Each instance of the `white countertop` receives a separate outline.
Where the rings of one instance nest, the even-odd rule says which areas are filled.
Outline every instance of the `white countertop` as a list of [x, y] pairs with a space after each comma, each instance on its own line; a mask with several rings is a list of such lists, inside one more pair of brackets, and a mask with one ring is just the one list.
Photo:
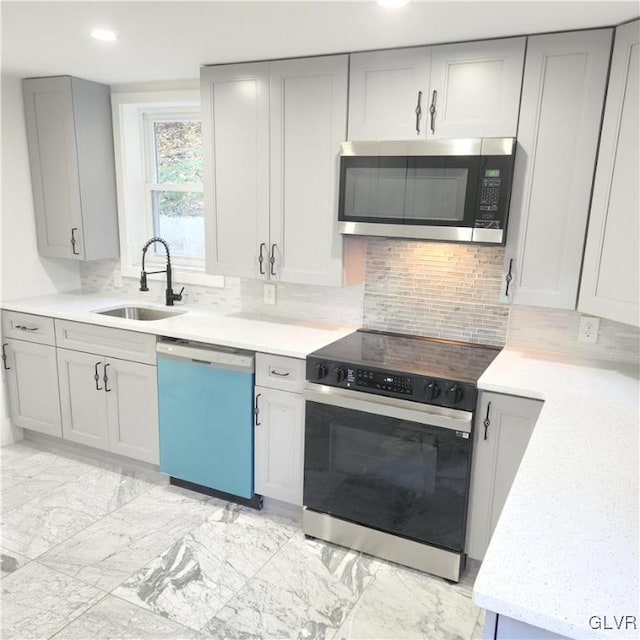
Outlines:
[[144, 306], [156, 308], [165, 308], [160, 305], [146, 304], [139, 299], [97, 294], [85, 294], [76, 292], [50, 295], [2, 302], [3, 309], [82, 322], [152, 334], [185, 339], [299, 358], [303, 358], [310, 353], [354, 331], [355, 327], [340, 327], [286, 320], [278, 321], [252, 319], [231, 315], [222, 315], [200, 306], [176, 305], [173, 309], [187, 312], [165, 319], [150, 321], [140, 321], [100, 315], [93, 312], [121, 306]]
[[614, 616], [635, 615], [640, 629], [639, 582], [639, 404], [638, 369], [606, 363], [569, 362], [505, 348], [479, 380], [479, 389], [545, 400], [544, 405], [493, 536], [474, 587], [474, 602], [484, 608], [572, 638], [609, 637], [639, 637], [640, 630], [593, 630], [588, 623], [591, 616], [605, 616], [612, 627]]

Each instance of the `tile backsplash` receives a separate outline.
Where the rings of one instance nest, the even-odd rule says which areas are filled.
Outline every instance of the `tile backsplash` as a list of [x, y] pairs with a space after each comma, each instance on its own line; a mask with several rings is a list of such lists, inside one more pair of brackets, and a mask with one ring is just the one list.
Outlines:
[[[502, 304], [497, 301], [503, 282], [502, 271], [504, 248], [462, 245], [379, 238], [368, 238], [365, 284], [343, 288], [278, 284], [276, 306], [263, 303], [263, 285], [262, 281], [227, 277], [223, 288], [187, 285], [187, 302], [214, 308], [221, 313], [255, 317], [303, 321], [308, 324], [325, 323], [455, 339], [485, 344], [526, 348], [579, 357], [636, 363], [640, 361], [640, 329], [602, 318], [597, 344], [582, 343], [577, 341], [580, 313], [572, 311]], [[123, 278], [122, 289], [113, 285], [113, 270], [119, 268], [118, 261], [81, 262], [82, 288], [88, 291], [118, 292], [131, 296], [144, 296], [145, 301], [162, 302], [165, 282], [149, 281], [151, 293], [139, 294], [137, 278]]]
[[368, 242], [364, 306], [364, 326], [368, 328], [439, 337], [493, 345], [504, 345], [507, 333], [509, 308], [497, 302], [502, 280], [503, 248], [377, 238], [370, 238]]

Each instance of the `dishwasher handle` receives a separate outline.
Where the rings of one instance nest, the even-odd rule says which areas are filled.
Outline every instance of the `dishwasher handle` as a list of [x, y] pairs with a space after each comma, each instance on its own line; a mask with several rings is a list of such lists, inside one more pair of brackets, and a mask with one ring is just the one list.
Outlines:
[[186, 341], [159, 341], [156, 346], [158, 357], [166, 357], [176, 359], [192, 361], [201, 365], [249, 373], [253, 373], [255, 369], [255, 353], [248, 351], [226, 347], [221, 347]]

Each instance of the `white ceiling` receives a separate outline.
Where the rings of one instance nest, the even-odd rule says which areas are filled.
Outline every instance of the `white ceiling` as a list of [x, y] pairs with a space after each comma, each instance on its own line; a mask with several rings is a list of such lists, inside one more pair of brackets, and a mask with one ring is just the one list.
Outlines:
[[[43, 75], [69, 74], [111, 84], [141, 83], [197, 78], [200, 65], [207, 64], [342, 52], [410, 45], [439, 43], [520, 34], [614, 25], [639, 15], [639, 2], [589, 1], [464, 2], [460, 1], [433, 2], [415, 0], [401, 9], [391, 10], [380, 8], [374, 1], [330, 2], [243, 2], [134, 1], [104, 2], [38, 2], [1, 0], [2, 68], [4, 73], [23, 77]], [[113, 44], [97, 42], [88, 35], [94, 27], [108, 27], [118, 32], [119, 40]]]

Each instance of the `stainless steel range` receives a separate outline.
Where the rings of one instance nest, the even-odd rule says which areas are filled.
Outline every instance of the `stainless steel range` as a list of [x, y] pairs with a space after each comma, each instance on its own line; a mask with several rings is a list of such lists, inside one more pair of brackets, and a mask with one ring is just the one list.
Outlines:
[[464, 546], [471, 460], [473, 417], [477, 394], [477, 380], [501, 349], [480, 345], [359, 330], [307, 356], [303, 533], [457, 581], [465, 564]]

